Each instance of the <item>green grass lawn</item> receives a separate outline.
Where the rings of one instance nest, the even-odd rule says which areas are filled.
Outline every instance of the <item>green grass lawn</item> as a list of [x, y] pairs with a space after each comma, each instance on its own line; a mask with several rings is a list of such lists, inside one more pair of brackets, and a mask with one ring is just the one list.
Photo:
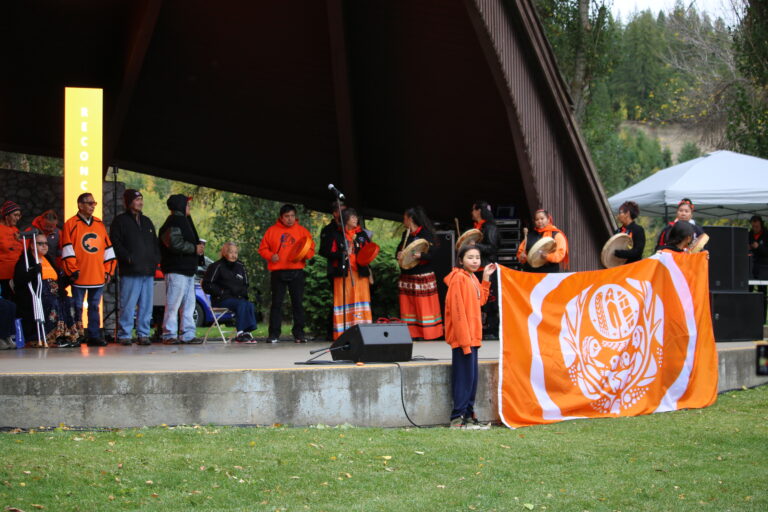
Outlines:
[[712, 408], [621, 419], [575, 421], [516, 430], [497, 427], [483, 431], [461, 431], [444, 428], [418, 429], [322, 428], [239, 428], [207, 426], [130, 429], [101, 432], [65, 430], [0, 434], [0, 509], [67, 511], [118, 510], [273, 510], [354, 511], [361, 510], [432, 511], [547, 510], [551, 511], [644, 510], [768, 510], [768, 386], [724, 394]]

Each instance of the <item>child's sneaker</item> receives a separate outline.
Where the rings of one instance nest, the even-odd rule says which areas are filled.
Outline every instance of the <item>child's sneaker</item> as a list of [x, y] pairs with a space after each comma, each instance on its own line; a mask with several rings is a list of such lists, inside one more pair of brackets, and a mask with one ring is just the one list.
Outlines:
[[473, 413], [471, 417], [465, 420], [467, 425], [466, 428], [471, 429], [480, 429], [485, 430], [490, 429], [490, 423], [482, 423], [478, 420], [477, 416]]

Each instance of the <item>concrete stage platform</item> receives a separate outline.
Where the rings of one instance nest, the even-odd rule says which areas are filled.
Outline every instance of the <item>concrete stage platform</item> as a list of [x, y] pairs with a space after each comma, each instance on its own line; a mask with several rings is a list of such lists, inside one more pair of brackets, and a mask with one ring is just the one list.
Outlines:
[[[295, 365], [308, 359], [311, 349], [327, 347], [329, 343], [317, 342], [300, 345], [290, 343], [248, 345], [212, 343], [204, 345], [126, 347], [115, 345], [100, 348], [60, 349], [29, 349], [0, 352], [0, 426], [29, 428], [60, 425], [99, 427], [124, 427], [169, 424], [275, 425], [347, 424], [390, 427], [412, 425], [405, 413], [418, 425], [446, 424], [450, 413], [450, 347], [442, 342], [414, 342], [414, 361], [399, 364], [365, 364]], [[720, 392], [767, 383], [768, 377], [755, 376], [755, 350], [753, 342], [718, 343]], [[497, 403], [498, 342], [485, 342], [480, 352], [480, 379], [476, 410], [484, 421], [498, 421]], [[328, 353], [319, 359], [331, 362]]]

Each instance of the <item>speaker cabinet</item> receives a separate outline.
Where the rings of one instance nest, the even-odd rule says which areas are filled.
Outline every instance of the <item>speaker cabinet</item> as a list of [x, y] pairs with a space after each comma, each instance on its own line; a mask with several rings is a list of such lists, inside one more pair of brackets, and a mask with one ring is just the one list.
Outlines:
[[762, 293], [742, 292], [711, 292], [711, 302], [713, 329], [716, 341], [746, 341], [761, 340], [763, 336], [763, 323], [764, 319], [763, 298]]
[[725, 226], [704, 226], [704, 231], [709, 235], [710, 239], [705, 249], [709, 251], [709, 273], [710, 291], [741, 291], [746, 292], [748, 288], [749, 268], [748, 248], [747, 244], [748, 236], [748, 231], [744, 228]]
[[413, 344], [407, 325], [403, 323], [384, 323], [380, 324], [356, 324], [343, 333], [331, 346], [332, 360], [345, 360], [357, 362], [406, 362], [411, 360]]
[[447, 286], [444, 282], [443, 278], [450, 273], [455, 264], [455, 257], [456, 253], [455, 249], [456, 235], [454, 231], [444, 230], [446, 231], [436, 231], [435, 235], [436, 241], [435, 245], [429, 250], [432, 255], [432, 264], [437, 282], [438, 293], [442, 311], [444, 311], [444, 305], [447, 292]]

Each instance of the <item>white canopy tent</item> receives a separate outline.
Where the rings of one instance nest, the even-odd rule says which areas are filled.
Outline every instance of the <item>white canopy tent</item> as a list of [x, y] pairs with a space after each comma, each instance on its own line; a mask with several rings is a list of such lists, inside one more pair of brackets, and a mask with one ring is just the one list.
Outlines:
[[674, 217], [677, 204], [683, 198], [690, 198], [695, 206], [694, 218], [728, 217], [745, 219], [757, 214], [768, 218], [768, 160], [728, 151], [717, 151], [695, 159], [661, 170], [608, 199], [611, 209], [617, 212], [620, 205], [626, 201], [635, 201], [640, 207], [642, 215]]

